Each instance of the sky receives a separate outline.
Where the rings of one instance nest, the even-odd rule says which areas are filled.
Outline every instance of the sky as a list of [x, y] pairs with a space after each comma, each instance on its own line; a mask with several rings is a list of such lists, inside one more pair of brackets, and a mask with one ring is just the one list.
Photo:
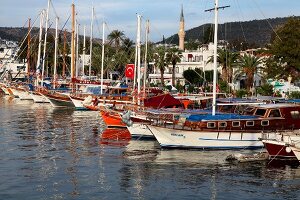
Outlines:
[[[214, 0], [72, 0], [51, 0], [52, 4], [50, 7], [50, 23], [53, 29], [56, 15], [60, 18], [59, 29], [66, 23], [65, 28], [70, 29], [71, 25], [71, 21], [66, 22], [71, 12], [71, 4], [74, 1], [76, 7], [77, 19], [80, 25], [80, 34], [83, 34], [83, 26], [87, 26], [87, 35], [90, 35], [91, 14], [92, 6], [95, 6], [95, 15], [93, 36], [98, 38], [102, 38], [102, 22], [106, 21], [105, 34], [109, 33], [113, 30], [122, 30], [126, 36], [135, 41], [137, 24], [136, 15], [142, 15], [142, 29], [144, 29], [146, 20], [150, 19], [150, 41], [156, 42], [161, 40], [163, 36], [168, 37], [178, 32], [181, 6], [183, 6], [185, 21], [185, 29], [187, 30], [201, 25], [207, 23], [212, 23], [214, 19], [213, 12], [203, 12], [207, 9], [213, 8], [214, 4]], [[219, 6], [225, 6], [230, 5], [230, 7], [220, 11], [219, 16], [219, 23], [238, 21], [247, 21], [257, 19], [262, 19], [291, 16], [300, 16], [300, 0], [219, 0]], [[42, 9], [47, 9], [47, 0], [0, 0], [1, 4], [0, 9], [0, 27], [23, 27], [26, 23], [27, 19], [31, 18], [35, 26], [39, 27], [39, 21], [38, 16]]]

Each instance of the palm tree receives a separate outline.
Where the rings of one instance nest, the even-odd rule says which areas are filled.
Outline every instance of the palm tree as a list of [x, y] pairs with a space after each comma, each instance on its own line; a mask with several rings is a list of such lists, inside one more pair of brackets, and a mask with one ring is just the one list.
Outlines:
[[175, 74], [176, 64], [179, 62], [181, 62], [181, 59], [182, 55], [180, 51], [177, 50], [179, 49], [173, 48], [169, 50], [166, 55], [166, 60], [167, 64], [172, 64], [172, 85], [175, 86]]
[[114, 30], [107, 36], [110, 41], [109, 43], [112, 43], [112, 41], [117, 49], [121, 46], [120, 45], [121, 41], [124, 39], [124, 35], [123, 31], [115, 30]]
[[156, 54], [155, 52], [153, 56], [154, 60], [154, 63], [155, 67], [159, 68], [161, 75], [161, 83], [163, 87], [164, 83], [164, 73], [166, 64], [165, 59], [165, 49], [163, 48], [158, 48]]
[[243, 57], [242, 55], [238, 61], [238, 68], [236, 72], [235, 73], [235, 79], [238, 79], [245, 75], [246, 75], [246, 85], [248, 90], [252, 87], [254, 82], [254, 74], [260, 75], [261, 76], [262, 69], [264, 69], [259, 65], [262, 63], [261, 59], [252, 55], [245, 54]]
[[[219, 48], [217, 52], [218, 53], [217, 57], [217, 61], [221, 67], [222, 68], [222, 72], [221, 76], [222, 80], [228, 83], [231, 83], [232, 81], [233, 72], [233, 68], [236, 64], [239, 57], [239, 54], [234, 52], [231, 52], [225, 49], [221, 49]], [[213, 62], [213, 56], [211, 56], [207, 62]]]

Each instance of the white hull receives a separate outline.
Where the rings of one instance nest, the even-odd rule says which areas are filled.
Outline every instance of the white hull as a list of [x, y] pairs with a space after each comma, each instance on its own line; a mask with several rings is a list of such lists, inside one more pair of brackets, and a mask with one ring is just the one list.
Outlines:
[[75, 107], [75, 109], [80, 110], [87, 110], [86, 106], [85, 108], [83, 104], [84, 101], [83, 100], [75, 99], [70, 96], [69, 96]]
[[32, 98], [35, 103], [50, 103], [50, 102], [45, 96], [38, 94], [30, 93], [30, 94]]
[[33, 98], [31, 96], [29, 91], [19, 91], [19, 96], [20, 100], [33, 100]]
[[133, 123], [133, 125], [131, 126], [127, 126], [127, 130], [128, 129], [130, 133], [133, 138], [146, 139], [155, 139], [154, 135], [152, 133], [148, 128], [147, 125], [140, 123]]
[[17, 90], [13, 88], [10, 88], [11, 91], [14, 97], [19, 98], [20, 92]]
[[300, 146], [298, 147], [299, 146], [295, 147], [291, 147], [292, 150], [299, 162], [300, 162]]
[[[161, 146], [161, 147], [172, 148], [188, 148], [211, 149], [230, 149], [263, 148], [263, 143], [259, 139], [263, 135], [259, 132], [255, 133], [245, 132], [216, 132], [184, 130], [168, 128], [154, 126], [152, 125], [147, 125], [150, 130], [153, 134]], [[275, 132], [274, 135], [275, 138]]]
[[10, 93], [8, 91], [6, 87], [1, 87], [1, 88], [5, 94], [6, 95], [10, 95]]

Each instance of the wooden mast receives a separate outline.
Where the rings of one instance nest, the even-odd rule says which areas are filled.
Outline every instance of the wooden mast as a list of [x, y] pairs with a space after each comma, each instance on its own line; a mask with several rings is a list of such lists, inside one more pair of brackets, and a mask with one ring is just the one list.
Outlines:
[[63, 66], [62, 75], [65, 80], [66, 77], [66, 72], [65, 74], [66, 70], [66, 47], [67, 33], [65, 28], [64, 33], [64, 39], [63, 54]]
[[31, 20], [29, 17], [28, 24], [28, 41], [27, 56], [27, 74], [28, 82], [30, 82], [30, 69], [31, 71], [30, 66], [30, 48], [31, 36], [30, 32], [31, 24]]
[[75, 6], [73, 2], [72, 7], [72, 28], [71, 49], [71, 76], [72, 88], [72, 92], [74, 92], [74, 86], [75, 70]]

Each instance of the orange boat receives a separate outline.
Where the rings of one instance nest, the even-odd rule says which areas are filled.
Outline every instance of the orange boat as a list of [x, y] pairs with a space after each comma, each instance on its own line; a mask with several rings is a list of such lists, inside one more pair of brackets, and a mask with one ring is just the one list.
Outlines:
[[122, 117], [121, 116], [117, 111], [107, 110], [101, 110], [100, 113], [102, 117], [103, 120], [108, 127], [109, 128], [126, 128], [126, 124], [122, 121]]

